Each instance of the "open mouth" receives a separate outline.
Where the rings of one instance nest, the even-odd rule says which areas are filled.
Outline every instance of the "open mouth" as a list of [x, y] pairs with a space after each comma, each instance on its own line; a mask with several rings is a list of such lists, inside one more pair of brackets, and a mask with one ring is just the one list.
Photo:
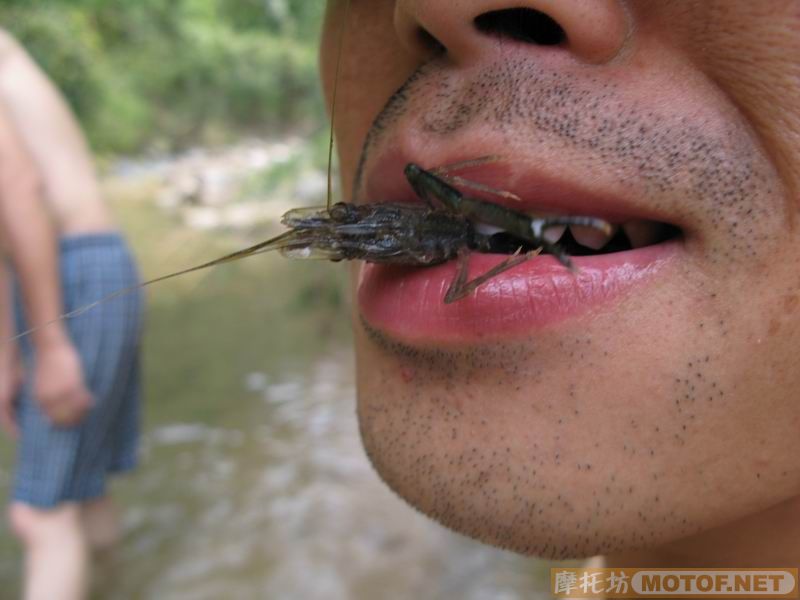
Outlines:
[[[661, 222], [637, 219], [618, 224], [612, 224], [610, 231], [602, 231], [596, 228], [577, 225], [560, 225], [547, 228], [542, 237], [548, 242], [557, 246], [569, 256], [592, 256], [623, 252], [675, 240], [681, 237], [681, 230], [676, 226]], [[519, 238], [491, 226], [480, 224], [475, 227], [479, 232], [491, 236], [491, 252], [501, 254], [512, 254], [516, 252], [534, 250], [536, 245], [529, 243], [520, 243]], [[552, 253], [546, 247], [542, 253], [547, 254]]]
[[[490, 241], [468, 255], [467, 280], [483, 279], [484, 283], [453, 303], [443, 301], [456, 277], [463, 277], [458, 260], [424, 268], [374, 264], [362, 264], [358, 284], [358, 308], [364, 322], [396, 339], [415, 344], [466, 343], [529, 335], [543, 328], [553, 328], [563, 321], [591, 314], [597, 306], [612, 306], [627, 294], [660, 277], [685, 248], [683, 230], [645, 202], [552, 177], [533, 171], [527, 162], [523, 165], [485, 165], [463, 176], [495, 191], [510, 188], [515, 198], [464, 190], [464, 194], [515, 211], [533, 230], [533, 235], [524, 235], [511, 224], [501, 228], [502, 219], [470, 218], [477, 234]], [[423, 202], [402, 174], [409, 157], [400, 153], [389, 153], [371, 169], [360, 197], [366, 201]], [[482, 277], [495, 271], [512, 254], [536, 250], [543, 245], [543, 252], [489, 278]], [[593, 222], [594, 226], [580, 224], [551, 224], [556, 219]]]
[[488, 156], [457, 164], [445, 169], [426, 170], [413, 163], [408, 163], [403, 172], [416, 197], [405, 199], [425, 202], [457, 217], [459, 213], [473, 224], [475, 235], [471, 249], [494, 254], [512, 254], [535, 250], [554, 255], [566, 266], [573, 268], [569, 256], [589, 256], [623, 252], [656, 244], [678, 237], [680, 228], [658, 221], [640, 218], [623, 218], [614, 224], [606, 218], [584, 214], [549, 214], [536, 206], [537, 198], [526, 199], [510, 191], [495, 188], [484, 183], [446, 173], [458, 168], [481, 166], [497, 161], [496, 157]]

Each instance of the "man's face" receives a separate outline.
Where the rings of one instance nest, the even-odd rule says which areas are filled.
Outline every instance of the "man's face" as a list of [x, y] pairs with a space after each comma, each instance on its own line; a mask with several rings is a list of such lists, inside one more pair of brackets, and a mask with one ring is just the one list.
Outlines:
[[[459, 171], [459, 176], [518, 194], [523, 211], [601, 216], [621, 226], [633, 249], [611, 253], [610, 247], [577, 259], [575, 275], [544, 255], [493, 278], [465, 300], [444, 306], [443, 293], [456, 271], [455, 262], [421, 270], [358, 265], [353, 271], [360, 427], [367, 452], [384, 481], [412, 504], [455, 530], [519, 552], [562, 558], [666, 544], [766, 509], [800, 492], [800, 373], [797, 346], [800, 318], [800, 3], [791, 1], [707, 0], [351, 0], [339, 77], [336, 126], [345, 193], [357, 203], [414, 200], [402, 170], [409, 161], [430, 168], [491, 155], [495, 160]], [[323, 77], [330, 98], [344, 1], [330, 5], [322, 52]], [[473, 277], [507, 257], [472, 256]], [[586, 245], [598, 245], [579, 231], [573, 236]]]

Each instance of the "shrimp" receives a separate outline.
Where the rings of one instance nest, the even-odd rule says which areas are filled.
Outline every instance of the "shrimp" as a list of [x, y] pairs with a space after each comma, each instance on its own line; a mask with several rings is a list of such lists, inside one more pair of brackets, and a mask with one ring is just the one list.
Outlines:
[[[309, 207], [293, 209], [284, 214], [281, 223], [290, 229], [280, 235], [205, 263], [148, 280], [136, 286], [120, 290], [95, 302], [60, 316], [56, 321], [76, 316], [114, 298], [162, 281], [262, 253], [276, 250], [293, 259], [359, 260], [374, 263], [427, 267], [458, 259], [458, 270], [443, 298], [443, 302], [450, 303], [463, 299], [487, 281], [544, 251], [550, 253], [566, 267], [574, 272], [575, 268], [569, 256], [561, 247], [546, 240], [545, 234], [548, 228], [569, 225], [587, 226], [609, 234], [612, 225], [601, 219], [583, 216], [535, 217], [498, 204], [464, 194], [456, 186], [470, 187], [499, 196], [516, 198], [513, 194], [460, 178], [443, 175], [444, 168], [428, 170], [410, 162], [403, 173], [421, 202], [416, 204], [387, 202], [356, 204], [341, 202], [332, 204], [331, 170], [333, 147], [333, 124], [340, 68], [337, 63], [331, 111], [331, 129], [328, 165], [328, 203], [326, 207]], [[508, 258], [472, 280], [467, 280], [468, 260], [472, 252], [510, 254]], [[10, 342], [50, 324], [46, 322], [5, 341]], [[460, 164], [469, 165], [494, 160], [494, 157], [483, 157]], [[344, 26], [340, 32], [339, 46], [341, 51]]]

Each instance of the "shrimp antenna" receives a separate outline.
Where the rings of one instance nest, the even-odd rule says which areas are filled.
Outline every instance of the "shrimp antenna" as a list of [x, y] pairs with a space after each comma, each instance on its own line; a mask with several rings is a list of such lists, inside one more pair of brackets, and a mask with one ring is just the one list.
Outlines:
[[329, 211], [331, 207], [332, 191], [332, 172], [334, 141], [334, 134], [335, 114], [343, 50], [344, 36], [346, 31], [350, 5], [350, 0], [346, 0], [344, 16], [339, 31], [337, 44], [338, 48], [331, 104], [330, 129], [328, 154], [327, 177], [327, 208]]
[[59, 321], [75, 317], [105, 302], [159, 282], [174, 278], [183, 275], [265, 252], [271, 250], [275, 250], [291, 244], [297, 235], [295, 231], [288, 231], [271, 239], [255, 244], [244, 249], [233, 252], [216, 259], [188, 268], [151, 279], [141, 283], [118, 290], [89, 304], [80, 307], [70, 312], [65, 313], [51, 320], [30, 328], [12, 337], [0, 341], [0, 346], [9, 343], [26, 336]]

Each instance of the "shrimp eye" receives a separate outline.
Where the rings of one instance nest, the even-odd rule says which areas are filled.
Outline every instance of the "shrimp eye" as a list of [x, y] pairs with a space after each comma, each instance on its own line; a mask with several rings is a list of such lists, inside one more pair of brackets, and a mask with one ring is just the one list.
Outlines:
[[348, 223], [355, 222], [357, 217], [354, 206], [351, 204], [339, 202], [333, 205], [329, 211], [331, 219], [339, 223]]

